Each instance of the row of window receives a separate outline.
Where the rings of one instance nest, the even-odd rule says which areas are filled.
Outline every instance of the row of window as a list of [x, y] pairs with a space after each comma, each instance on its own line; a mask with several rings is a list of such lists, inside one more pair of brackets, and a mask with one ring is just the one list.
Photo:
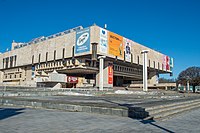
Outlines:
[[[157, 62], [153, 61], [153, 66], [154, 70], [156, 67], [156, 63]], [[158, 62], [157, 66], [158, 70], [160, 70], [160, 63]], [[150, 69], [151, 65], [151, 61], [149, 59], [149, 66], [148, 66]], [[164, 65], [162, 63], [162, 68], [161, 69], [164, 70]]]
[[40, 64], [36, 66], [36, 69], [44, 68], [49, 67], [59, 67], [63, 65], [62, 61], [58, 61], [56, 62], [51, 62], [43, 64]]
[[[57, 57], [57, 52], [58, 51], [54, 50], [54, 55], [53, 60], [55, 61], [57, 59], [56, 55]], [[66, 58], [65, 57], [65, 48], [63, 48], [62, 53], [62, 59]], [[41, 54], [39, 54], [38, 57], [38, 63], [41, 63]], [[50, 53], [46, 52], [46, 59], [45, 57], [47, 63], [48, 59], [49, 54]], [[73, 45], [72, 52], [72, 57], [74, 57], [74, 47]], [[32, 55], [32, 64], [34, 64], [34, 55]]]
[[23, 76], [21, 74], [17, 74], [13, 75], [4, 75], [4, 79], [12, 79], [15, 78], [13, 79], [20, 78]]
[[[138, 66], [140, 62], [140, 57], [138, 55], [137, 57], [137, 62]], [[156, 67], [156, 63], [157, 62], [153, 61], [153, 66], [154, 70]], [[133, 64], [133, 54], [131, 52], [131, 61]], [[149, 69], [151, 66], [151, 62], [149, 58], [149, 67], [148, 65]], [[160, 69], [160, 63], [158, 61], [158, 69]], [[164, 67], [162, 63], [162, 71]], [[125, 61], [125, 56], [124, 59]]]
[[15, 55], [16, 56], [12, 56], [4, 58], [3, 59], [3, 70], [5, 68], [9, 68], [10, 67], [11, 68], [16, 66], [17, 56]]
[[114, 65], [114, 70], [117, 71], [127, 72], [138, 73], [138, 74], [142, 73], [142, 70], [135, 68], [128, 67], [116, 65]]

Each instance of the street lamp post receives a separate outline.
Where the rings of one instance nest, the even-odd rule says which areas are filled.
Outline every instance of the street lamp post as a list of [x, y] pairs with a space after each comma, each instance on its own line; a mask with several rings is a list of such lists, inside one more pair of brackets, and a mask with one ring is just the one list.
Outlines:
[[148, 87], [147, 78], [147, 52], [148, 54], [149, 50], [142, 50], [141, 54], [143, 54], [143, 91], [148, 91]]
[[103, 72], [104, 62], [104, 58], [106, 58], [106, 56], [100, 56], [97, 58], [101, 61], [98, 62], [100, 62], [99, 67], [99, 76], [100, 74], [99, 79], [99, 90], [103, 91]]
[[187, 91], [189, 94], [190, 88], [189, 82], [191, 78], [188, 76], [186, 76], [187, 84]]
[[187, 90], [189, 94], [190, 88], [189, 83], [189, 79], [187, 82]]

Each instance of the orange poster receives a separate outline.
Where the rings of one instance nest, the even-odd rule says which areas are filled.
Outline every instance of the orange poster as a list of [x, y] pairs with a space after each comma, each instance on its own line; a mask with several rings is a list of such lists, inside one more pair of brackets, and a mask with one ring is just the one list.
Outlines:
[[108, 84], [113, 84], [113, 66], [111, 65], [109, 66], [108, 67]]
[[116, 56], [121, 57], [123, 58], [124, 56], [124, 50], [123, 41], [123, 37], [111, 32], [109, 32], [108, 40], [109, 48], [109, 54]]

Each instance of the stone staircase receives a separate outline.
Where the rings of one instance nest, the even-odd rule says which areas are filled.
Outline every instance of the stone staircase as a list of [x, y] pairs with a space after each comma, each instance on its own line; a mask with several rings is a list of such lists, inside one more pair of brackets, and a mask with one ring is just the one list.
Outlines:
[[190, 100], [181, 102], [177, 102], [169, 104], [165, 104], [156, 106], [150, 107], [145, 108], [145, 111], [148, 112], [149, 112], [149, 117], [145, 118], [146, 119], [158, 119], [163, 120], [173, 117], [175, 115], [183, 113], [187, 111], [193, 110], [199, 108], [200, 108], [200, 99], [196, 99], [194, 100]]
[[[157, 98], [155, 101], [149, 102], [152, 98], [145, 99], [149, 95], [140, 96], [141, 101], [146, 100], [137, 104], [132, 103], [130, 104], [119, 104], [114, 102], [112, 103], [113, 99], [108, 105], [108, 101], [103, 103], [97, 101], [103, 98], [110, 97], [113, 95], [106, 95], [106, 97], [103, 97], [101, 92], [97, 90], [89, 88], [83, 89], [64, 89], [52, 90], [48, 88], [40, 88], [12, 87], [0, 87], [0, 105], [18, 105], [26, 107], [41, 108], [59, 109], [67, 111], [73, 111], [93, 113], [112, 115], [142, 119], [148, 120], [149, 119], [155, 119], [162, 120], [167, 119], [181, 113], [199, 108], [200, 108], [200, 96], [190, 96], [169, 100], [167, 97], [165, 100]], [[58, 100], [55, 98], [59, 98], [59, 94], [63, 92], [67, 92], [67, 91], [80, 93], [85, 94], [94, 94], [94, 98], [85, 102], [74, 103], [69, 100], [67, 101]], [[113, 94], [115, 98], [114, 101], [117, 100], [121, 101], [117, 96]], [[56, 99], [48, 99], [49, 96]], [[107, 90], [112, 93], [114, 90]], [[79, 101], [83, 101], [78, 98], [77, 99]], [[127, 97], [124, 95], [124, 100]], [[131, 97], [135, 97], [132, 94]], [[43, 99], [47, 97], [44, 101]], [[136, 96], [136, 101], [138, 98]], [[65, 100], [67, 99], [62, 99]]]

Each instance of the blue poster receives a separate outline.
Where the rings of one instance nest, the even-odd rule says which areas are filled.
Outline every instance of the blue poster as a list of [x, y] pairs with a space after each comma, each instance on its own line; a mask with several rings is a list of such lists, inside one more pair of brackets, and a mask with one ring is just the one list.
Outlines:
[[32, 78], [36, 77], [35, 76], [35, 66], [32, 66]]
[[83, 29], [79, 31], [76, 32], [76, 41], [75, 50], [75, 54], [83, 53], [85, 52], [89, 52], [90, 50], [90, 28], [87, 28]]

